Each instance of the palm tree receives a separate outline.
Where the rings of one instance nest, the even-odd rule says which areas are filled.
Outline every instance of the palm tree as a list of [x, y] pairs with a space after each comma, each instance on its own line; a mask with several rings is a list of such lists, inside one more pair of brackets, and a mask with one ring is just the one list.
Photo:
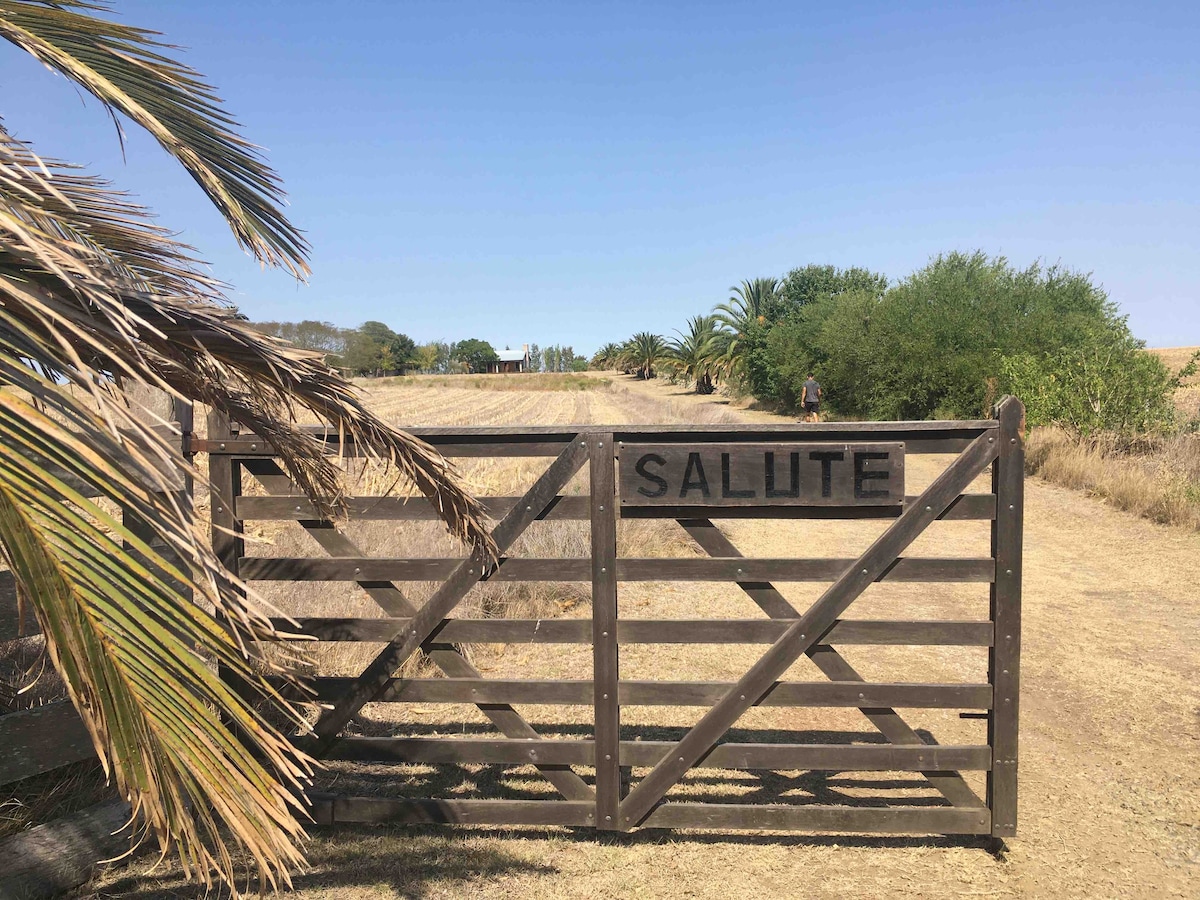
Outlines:
[[617, 366], [621, 351], [620, 346], [611, 342], [605, 344], [595, 353], [590, 361], [590, 367], [601, 370], [613, 368]]
[[745, 339], [756, 325], [764, 325], [771, 303], [780, 288], [776, 278], [760, 277], [750, 280], [744, 280], [739, 287], [730, 287], [732, 295], [726, 303], [717, 305], [714, 309], [714, 314], [718, 322], [730, 329], [732, 333], [724, 348], [723, 367], [727, 377], [741, 377], [744, 373], [745, 360], [744, 355]]
[[718, 321], [733, 330], [737, 336], [744, 336], [754, 324], [764, 322], [771, 301], [778, 292], [779, 284], [778, 279], [761, 277], [750, 280], [744, 280], [740, 286], [730, 288], [732, 295], [726, 303], [717, 305], [714, 312]]
[[686, 383], [695, 383], [696, 393], [711, 394], [723, 375], [725, 348], [731, 337], [730, 333], [718, 327], [716, 315], [698, 315], [688, 320], [688, 333], [678, 332], [679, 337], [668, 340], [668, 352], [669, 364]]
[[621, 357], [627, 369], [635, 371], [640, 379], [649, 379], [656, 377], [656, 368], [666, 355], [666, 343], [661, 336], [647, 332], [641, 332], [633, 336], [623, 347]]
[[[133, 409], [122, 386], [139, 382], [219, 409], [271, 441], [292, 476], [329, 517], [343, 512], [341, 473], [316, 440], [295, 424], [295, 410], [305, 409], [392, 464], [432, 498], [454, 534], [491, 550], [478, 505], [455, 484], [445, 461], [428, 446], [389, 426], [365, 409], [353, 389], [324, 364], [321, 356], [258, 333], [231, 307], [192, 253], [107, 182], [64, 162], [44, 158], [0, 128], [0, 554], [42, 627], [50, 655], [91, 735], [101, 761], [149, 833], [178, 854], [186, 873], [234, 884], [230, 844], [241, 844], [255, 858], [263, 885], [277, 886], [302, 859], [298, 792], [312, 766], [258, 709], [265, 702], [303, 729], [302, 713], [284, 700], [267, 676], [288, 673], [286, 661], [266, 665], [261, 642], [276, 638], [266, 606], [226, 571], [172, 494], [153, 491], [164, 463], [174, 465], [170, 445]], [[276, 175], [252, 145], [241, 139], [209, 86], [151, 33], [97, 17], [106, 8], [95, 0], [5, 0], [0, 5], [0, 34], [151, 134], [190, 174], [228, 222], [238, 242], [261, 261], [303, 278], [308, 272], [306, 241], [280, 211], [283, 195]], [[145, 540], [110, 513], [110, 502], [133, 512], [156, 539]], [[214, 662], [226, 667], [247, 690], [242, 697], [216, 676]]]

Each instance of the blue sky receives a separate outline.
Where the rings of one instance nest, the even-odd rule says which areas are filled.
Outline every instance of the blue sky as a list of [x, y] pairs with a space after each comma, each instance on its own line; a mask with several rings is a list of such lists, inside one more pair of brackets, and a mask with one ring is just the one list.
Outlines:
[[730, 284], [812, 262], [865, 266], [901, 279], [939, 252], [980, 248], [1024, 266], [1038, 258], [1094, 274], [1152, 347], [1200, 343], [1200, 9], [1183, 3], [442, 3], [117, 0], [121, 20], [163, 31], [218, 88], [250, 139], [265, 147], [289, 189], [292, 217], [314, 243], [312, 280], [303, 286], [244, 257], [193, 183], [149, 140], [132, 132], [124, 161], [106, 114], [14, 48], [0, 47], [0, 87], [5, 125], [46, 154], [87, 164], [134, 192], [209, 260], [243, 311], [254, 319], [323, 319], [350, 326], [375, 318], [418, 339], [481, 337], [498, 346], [562, 342], [585, 352], [643, 329], [670, 334], [686, 317], [727, 299]]

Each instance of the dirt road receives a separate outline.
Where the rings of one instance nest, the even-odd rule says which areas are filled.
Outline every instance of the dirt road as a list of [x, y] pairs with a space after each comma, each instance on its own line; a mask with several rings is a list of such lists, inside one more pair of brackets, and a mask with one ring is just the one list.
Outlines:
[[[1200, 888], [1200, 535], [1150, 524], [1075, 493], [1034, 481], [1027, 485], [1019, 836], [996, 854], [977, 841], [888, 837], [642, 833], [613, 839], [562, 831], [351, 828], [316, 835], [311, 848], [313, 871], [297, 880], [303, 898], [474, 897], [875, 897], [916, 896], [1195, 897]], [[733, 410], [667, 385], [620, 379], [613, 390], [516, 396], [473, 391], [477, 423], [688, 420], [779, 421], [764, 413]], [[882, 526], [868, 522], [796, 523], [739, 522], [727, 532], [747, 556], [849, 555], [866, 547]], [[736, 590], [716, 585], [632, 585], [621, 591], [621, 614], [646, 618], [748, 617], [754, 610]], [[870, 678], [966, 680], [985, 672], [986, 656], [972, 648], [861, 648], [850, 660]], [[986, 597], [980, 586], [896, 585], [867, 595], [850, 613], [986, 618]], [[736, 679], [762, 649], [725, 646], [706, 654], [657, 650], [653, 661], [636, 646], [622, 651], [622, 677]], [[561, 647], [545, 653], [519, 647], [485, 660], [490, 677], [530, 677], [530, 665], [564, 678], [590, 678], [590, 649]], [[91, 885], [89, 891], [104, 897], [200, 896], [169, 870], [151, 875], [142, 861]], [[987, 552], [984, 523], [940, 523], [908, 555], [969, 556]], [[772, 729], [822, 728], [863, 730], [866, 724], [855, 710], [805, 720], [803, 711], [757, 709], [738, 727]], [[812, 781], [774, 784], [755, 776], [718, 786], [698, 778], [679, 787], [694, 794], [812, 791]], [[939, 739], [979, 740], [981, 723], [960, 721], [951, 711], [911, 711]], [[473, 729], [482, 721], [468, 713], [414, 712], [426, 730]], [[640, 709], [641, 722], [663, 728], [687, 727], [700, 713], [695, 709]], [[529, 711], [534, 721], [584, 724], [586, 710], [538, 707]], [[908, 474], [911, 489], [932, 479], [944, 461], [913, 456]], [[467, 398], [431, 397], [419, 417], [433, 423], [438, 409], [462, 410]], [[821, 786], [852, 796], [868, 796], [874, 786], [847, 778]], [[378, 397], [403, 422], [420, 397]], [[811, 600], [817, 588], [791, 584], [784, 592], [799, 605]], [[814, 677], [799, 665], [792, 677]]]

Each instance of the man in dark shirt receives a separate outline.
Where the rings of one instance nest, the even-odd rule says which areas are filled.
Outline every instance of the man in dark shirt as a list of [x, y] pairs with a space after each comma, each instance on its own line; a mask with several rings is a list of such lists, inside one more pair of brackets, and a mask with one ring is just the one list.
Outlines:
[[803, 386], [802, 402], [805, 413], [805, 422], [819, 422], [819, 409], [822, 392], [821, 386], [815, 379], [811, 372]]

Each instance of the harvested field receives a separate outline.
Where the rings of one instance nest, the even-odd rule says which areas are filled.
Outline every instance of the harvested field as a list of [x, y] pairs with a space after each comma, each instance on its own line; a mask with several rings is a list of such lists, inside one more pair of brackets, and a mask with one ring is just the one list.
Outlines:
[[[1176, 405], [1184, 421], [1200, 418], [1200, 372], [1185, 381], [1176, 395]], [[1177, 372], [1187, 364], [1194, 354], [1200, 351], [1200, 347], [1156, 348], [1150, 351], [1161, 358], [1172, 372]]]
[[[727, 897], [731, 892], [756, 897], [1144, 896], [1191, 897], [1200, 893], [1200, 610], [1200, 534], [1139, 519], [1071, 490], [1032, 480], [1027, 484], [1020, 833], [999, 849], [974, 839], [646, 831], [618, 838], [560, 829], [350, 828], [315, 832], [310, 849], [312, 871], [297, 879], [298, 896], [310, 900], [405, 897]], [[390, 419], [403, 424], [509, 424], [780, 421], [768, 413], [742, 411], [669, 385], [618, 377], [592, 390], [502, 390], [394, 385], [369, 387], [370, 402]], [[469, 797], [486, 790], [517, 796], [549, 796], [533, 770], [466, 767], [440, 780], [424, 767], [353, 769], [338, 764], [322, 778], [344, 789]], [[672, 796], [854, 797], [866, 805], [884, 792], [928, 793], [912, 778], [874, 782], [846, 773], [747, 772], [718, 780], [696, 769]], [[862, 550], [884, 525], [873, 521], [806, 522], [725, 522], [729, 537], [749, 556], [842, 556]], [[754, 615], [754, 610], [731, 584], [624, 584], [620, 599], [621, 615], [667, 619]], [[977, 648], [875, 648], [851, 648], [847, 656], [870, 679], [969, 681], [986, 674], [986, 655]], [[622, 648], [622, 677], [736, 679], [762, 650], [739, 645]], [[981, 618], [987, 613], [985, 585], [875, 585], [854, 608], [854, 616]], [[587, 645], [473, 646], [473, 662], [492, 677], [590, 677], [592, 661]], [[365, 733], [468, 734], [488, 727], [474, 707], [379, 705], [367, 707], [356, 726]], [[153, 868], [154, 853], [89, 884], [83, 897], [203, 897], [170, 865]], [[858, 711], [761, 708], [748, 712], [737, 728], [754, 732], [871, 731]], [[360, 522], [351, 531], [370, 554], [453, 555], [456, 549], [438, 535]], [[988, 532], [984, 522], [941, 522], [913, 546], [908, 555], [986, 555]], [[268, 585], [269, 597], [301, 614], [371, 615], [370, 603], [337, 585], [312, 594]], [[460, 466], [466, 482], [479, 491], [511, 490], [532, 478], [534, 467], [474, 459]], [[943, 741], [979, 741], [982, 722], [959, 719], [952, 710], [902, 710], [905, 716]], [[643, 555], [682, 555], [688, 551], [674, 524], [658, 522], [622, 536]], [[696, 708], [640, 707], [623, 711], [623, 718], [669, 736], [696, 720]], [[552, 615], [587, 617], [588, 594], [565, 584], [543, 596], [518, 599]], [[585, 708], [536, 706], [521, 709], [534, 723], [557, 724], [559, 734], [578, 734], [590, 721]], [[288, 556], [314, 549], [303, 533], [265, 529], [255, 553]], [[910, 491], [930, 482], [946, 461], [913, 455], [907, 464]], [[587, 544], [567, 528], [546, 538], [556, 555], [583, 555]], [[780, 588], [798, 606], [812, 601], [819, 586], [791, 584]], [[360, 660], [316, 660], [327, 672]], [[804, 662], [791, 675], [807, 679]]]

